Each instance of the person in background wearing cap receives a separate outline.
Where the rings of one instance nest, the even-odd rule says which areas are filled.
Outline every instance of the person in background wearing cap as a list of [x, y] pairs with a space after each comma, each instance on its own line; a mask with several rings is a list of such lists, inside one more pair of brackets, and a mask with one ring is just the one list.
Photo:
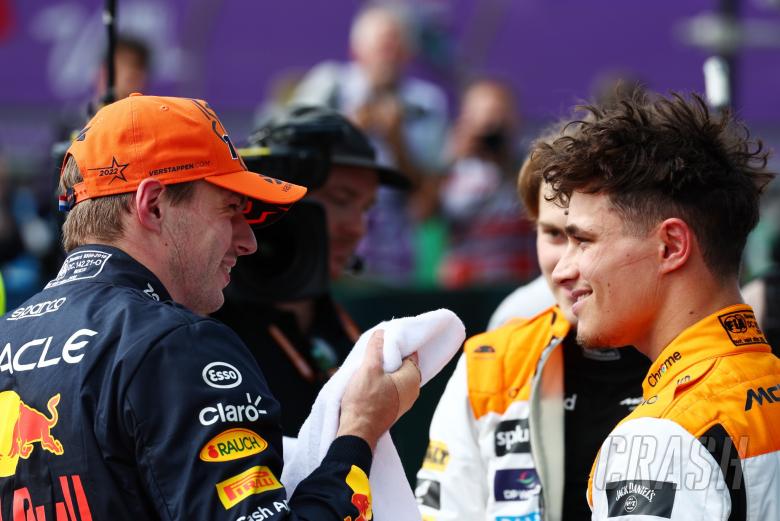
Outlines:
[[367, 474], [377, 438], [411, 405], [419, 388], [419, 373], [410, 359], [396, 373], [386, 374], [381, 369], [382, 334], [374, 336], [363, 366], [349, 386], [343, 400], [338, 434], [322, 463], [289, 497], [279, 479], [283, 467], [279, 407], [251, 354], [231, 330], [206, 315], [219, 308], [236, 259], [257, 250], [249, 222], [269, 222], [305, 194], [305, 188], [247, 171], [214, 111], [202, 100], [134, 95], [101, 109], [79, 134], [68, 151], [61, 174], [61, 205], [69, 211], [63, 227], [63, 242], [68, 255], [58, 274], [41, 292], [2, 318], [0, 362], [0, 518], [5, 519], [258, 519], [372, 519]]
[[307, 197], [295, 206], [279, 226], [256, 230], [259, 252], [241, 259], [233, 271], [233, 281], [226, 291], [226, 304], [214, 315], [236, 331], [263, 367], [270, 390], [282, 405], [282, 426], [285, 436], [296, 437], [324, 383], [340, 366], [361, 333], [346, 312], [332, 299], [329, 282], [358, 269], [360, 261], [353, 253], [366, 232], [366, 216], [376, 197], [378, 186], [387, 185], [403, 189], [410, 187], [408, 180], [398, 171], [376, 164], [374, 149], [365, 135], [338, 112], [323, 107], [299, 106], [287, 109], [261, 127], [251, 139], [255, 147], [238, 150], [249, 164], [274, 177], [306, 186], [309, 190]]

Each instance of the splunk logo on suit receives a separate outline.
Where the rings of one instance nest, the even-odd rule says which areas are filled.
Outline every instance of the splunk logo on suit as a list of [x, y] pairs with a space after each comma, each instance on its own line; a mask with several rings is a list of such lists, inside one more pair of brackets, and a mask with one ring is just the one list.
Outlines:
[[53, 336], [35, 339], [26, 342], [17, 348], [14, 348], [11, 342], [7, 342], [0, 352], [0, 373], [5, 372], [11, 373], [28, 371], [57, 365], [63, 362], [67, 364], [77, 364], [84, 358], [84, 349], [88, 346], [90, 337], [94, 337], [99, 332], [84, 328], [76, 331], [70, 335], [59, 348], [60, 343], [55, 341]]
[[496, 428], [495, 439], [495, 452], [498, 457], [511, 453], [525, 453], [530, 452], [530, 432], [528, 419], [519, 419], [515, 420], [509, 420], [500, 422]]

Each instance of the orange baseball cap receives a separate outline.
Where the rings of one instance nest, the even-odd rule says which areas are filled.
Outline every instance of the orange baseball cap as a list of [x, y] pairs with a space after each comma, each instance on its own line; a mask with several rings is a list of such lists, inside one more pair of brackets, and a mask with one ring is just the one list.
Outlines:
[[155, 178], [166, 185], [202, 179], [220, 187], [245, 195], [259, 203], [256, 207], [287, 206], [301, 199], [307, 188], [248, 171], [216, 114], [205, 101], [185, 98], [148, 96], [133, 92], [129, 97], [105, 106], [91, 119], [73, 142], [66, 153], [63, 168], [69, 156], [74, 157], [84, 180], [73, 187], [72, 205], [91, 198], [135, 191], [143, 179]]

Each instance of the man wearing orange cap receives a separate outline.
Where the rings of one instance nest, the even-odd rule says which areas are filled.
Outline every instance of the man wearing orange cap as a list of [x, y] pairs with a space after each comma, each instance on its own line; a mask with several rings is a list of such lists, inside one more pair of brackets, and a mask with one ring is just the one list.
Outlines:
[[363, 367], [343, 397], [339, 434], [320, 466], [288, 497], [281, 482], [282, 452], [279, 407], [250, 353], [233, 332], [205, 315], [219, 309], [237, 257], [255, 252], [257, 246], [249, 224], [268, 225], [305, 194], [305, 188], [247, 171], [214, 111], [202, 100], [134, 95], [101, 109], [77, 137], [66, 154], [60, 182], [60, 205], [69, 212], [62, 229], [67, 258], [54, 281], [0, 321], [0, 519], [228, 519], [354, 519], [370, 509], [370, 494], [355, 498], [355, 486], [368, 491], [367, 474], [377, 439], [412, 402], [419, 385], [418, 371], [410, 361], [390, 376], [381, 370], [381, 335], [374, 337]]

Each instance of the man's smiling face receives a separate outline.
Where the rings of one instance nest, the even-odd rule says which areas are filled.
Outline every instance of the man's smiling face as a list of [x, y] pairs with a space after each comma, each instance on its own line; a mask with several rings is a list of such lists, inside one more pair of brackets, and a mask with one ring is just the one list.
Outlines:
[[588, 347], [618, 347], [626, 345], [637, 345], [650, 331], [658, 306], [658, 287], [657, 242], [633, 232], [624, 222], [621, 214], [614, 209], [607, 195], [574, 192], [569, 202], [566, 230], [568, 238], [566, 251], [553, 272], [554, 283], [566, 288], [573, 302], [572, 312], [578, 319], [578, 343]]

